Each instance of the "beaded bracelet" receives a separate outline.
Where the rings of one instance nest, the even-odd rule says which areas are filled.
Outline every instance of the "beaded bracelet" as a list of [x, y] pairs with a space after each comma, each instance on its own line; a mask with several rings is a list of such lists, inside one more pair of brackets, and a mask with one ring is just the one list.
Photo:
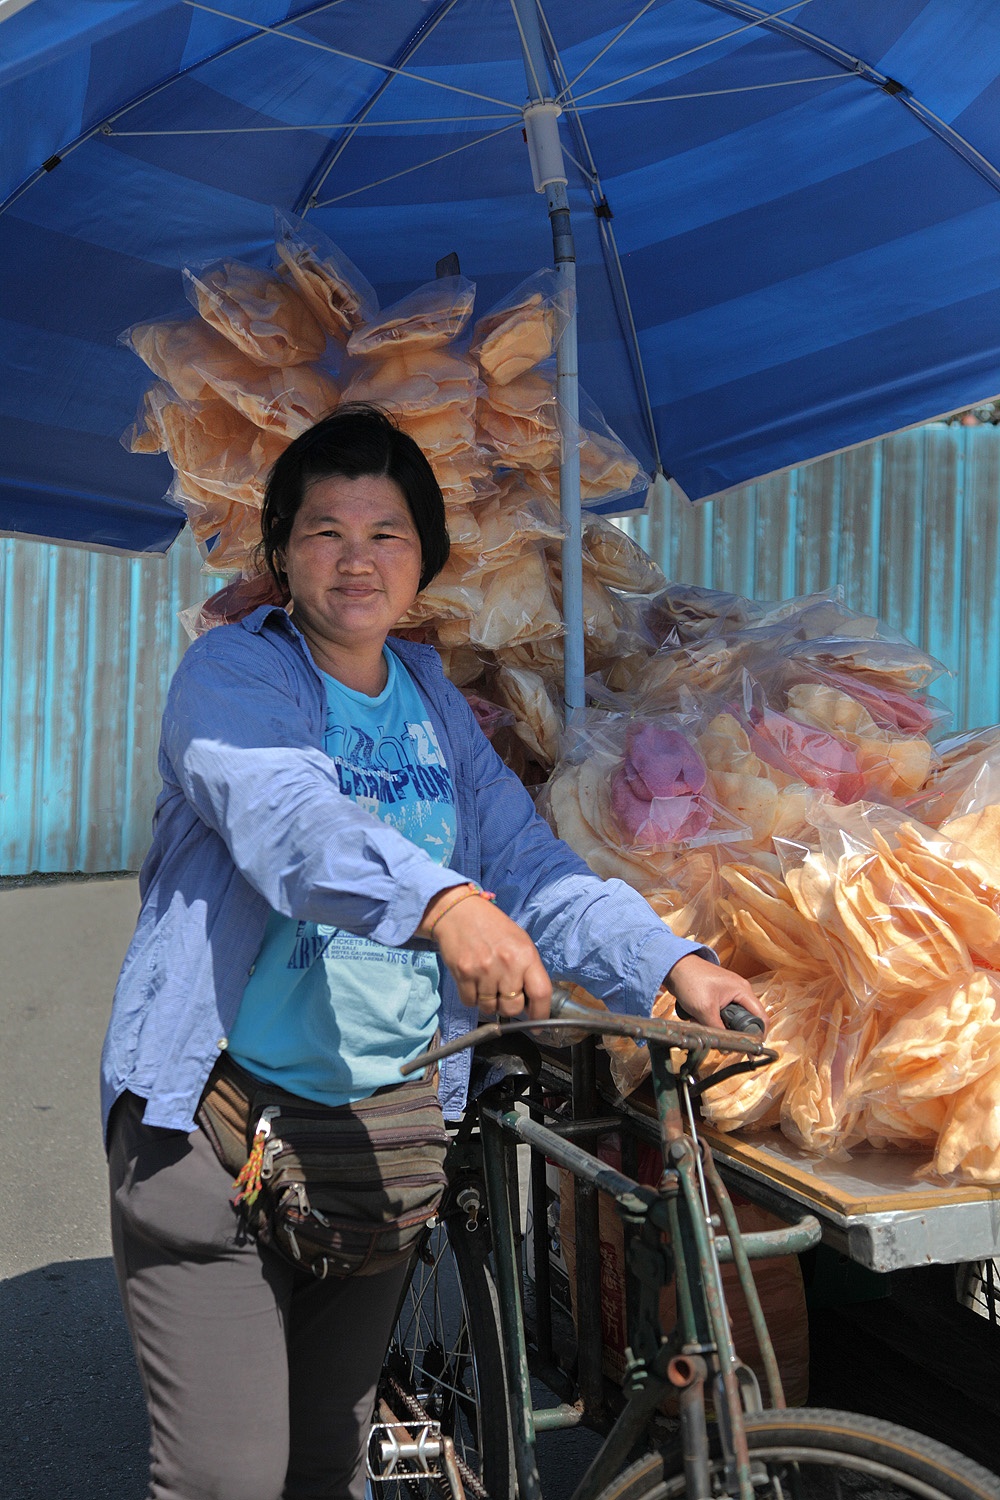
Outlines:
[[426, 936], [429, 940], [433, 934], [434, 930], [441, 918], [463, 900], [476, 896], [495, 903], [496, 898], [494, 893], [485, 890], [477, 885], [472, 883], [459, 888], [459, 893], [454, 900], [450, 901], [433, 919], [426, 931]]

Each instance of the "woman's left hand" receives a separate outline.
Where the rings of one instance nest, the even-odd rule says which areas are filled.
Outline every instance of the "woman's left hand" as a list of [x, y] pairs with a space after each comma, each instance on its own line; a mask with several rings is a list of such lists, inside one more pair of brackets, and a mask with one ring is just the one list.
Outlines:
[[664, 985], [692, 1021], [726, 1030], [721, 1014], [722, 1009], [734, 1001], [762, 1020], [766, 1032], [768, 1022], [766, 1012], [746, 979], [692, 952], [679, 960], [667, 975]]

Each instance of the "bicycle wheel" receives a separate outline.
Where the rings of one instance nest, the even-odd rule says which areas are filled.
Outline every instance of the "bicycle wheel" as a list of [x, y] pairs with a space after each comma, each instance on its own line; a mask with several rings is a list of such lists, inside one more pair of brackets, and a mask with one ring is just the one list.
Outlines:
[[[823, 1410], [795, 1409], [757, 1413], [746, 1418], [748, 1445], [752, 1459], [767, 1470], [754, 1483], [756, 1500], [871, 1500], [902, 1500], [913, 1495], [925, 1500], [999, 1500], [1000, 1478], [941, 1444], [890, 1423], [850, 1413]], [[599, 1500], [678, 1500], [685, 1492], [681, 1455], [676, 1447], [646, 1456], [626, 1469], [602, 1493]], [[717, 1454], [713, 1466], [715, 1494], [725, 1495]]]
[[[462, 1214], [435, 1225], [414, 1271], [386, 1359], [376, 1418], [400, 1423], [403, 1436], [414, 1436], [430, 1421], [453, 1440], [459, 1469], [468, 1500], [514, 1500], [514, 1466], [496, 1288], [488, 1260], [488, 1232], [484, 1221], [471, 1233]], [[374, 1500], [396, 1500], [400, 1497], [448, 1493], [447, 1481], [422, 1474], [420, 1461], [398, 1461], [392, 1479], [380, 1478], [373, 1483]], [[385, 1466], [373, 1452], [371, 1469], [384, 1472]], [[381, 1440], [376, 1426], [372, 1445]]]

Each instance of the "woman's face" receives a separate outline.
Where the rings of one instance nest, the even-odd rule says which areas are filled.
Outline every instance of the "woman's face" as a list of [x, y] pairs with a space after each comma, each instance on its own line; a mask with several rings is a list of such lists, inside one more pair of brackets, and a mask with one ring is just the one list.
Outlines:
[[416, 599], [422, 567], [420, 539], [403, 492], [395, 481], [384, 476], [331, 477], [310, 483], [295, 517], [286, 549], [278, 554], [293, 602], [295, 622], [312, 645], [338, 652], [382, 649], [386, 637]]

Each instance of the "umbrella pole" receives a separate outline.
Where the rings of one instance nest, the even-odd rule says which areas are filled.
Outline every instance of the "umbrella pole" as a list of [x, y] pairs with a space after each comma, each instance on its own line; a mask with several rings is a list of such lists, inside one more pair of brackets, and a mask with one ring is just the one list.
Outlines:
[[536, 193], [545, 193], [553, 241], [554, 263], [571, 309], [569, 321], [557, 346], [557, 392], [562, 443], [559, 476], [561, 514], [565, 532], [562, 548], [562, 609], [564, 628], [564, 693], [568, 726], [585, 705], [581, 495], [580, 482], [578, 353], [575, 244], [569, 210], [565, 167], [557, 125], [561, 107], [553, 101], [549, 89], [550, 73], [540, 31], [535, 0], [512, 0], [520, 31], [529, 95], [523, 114]]

